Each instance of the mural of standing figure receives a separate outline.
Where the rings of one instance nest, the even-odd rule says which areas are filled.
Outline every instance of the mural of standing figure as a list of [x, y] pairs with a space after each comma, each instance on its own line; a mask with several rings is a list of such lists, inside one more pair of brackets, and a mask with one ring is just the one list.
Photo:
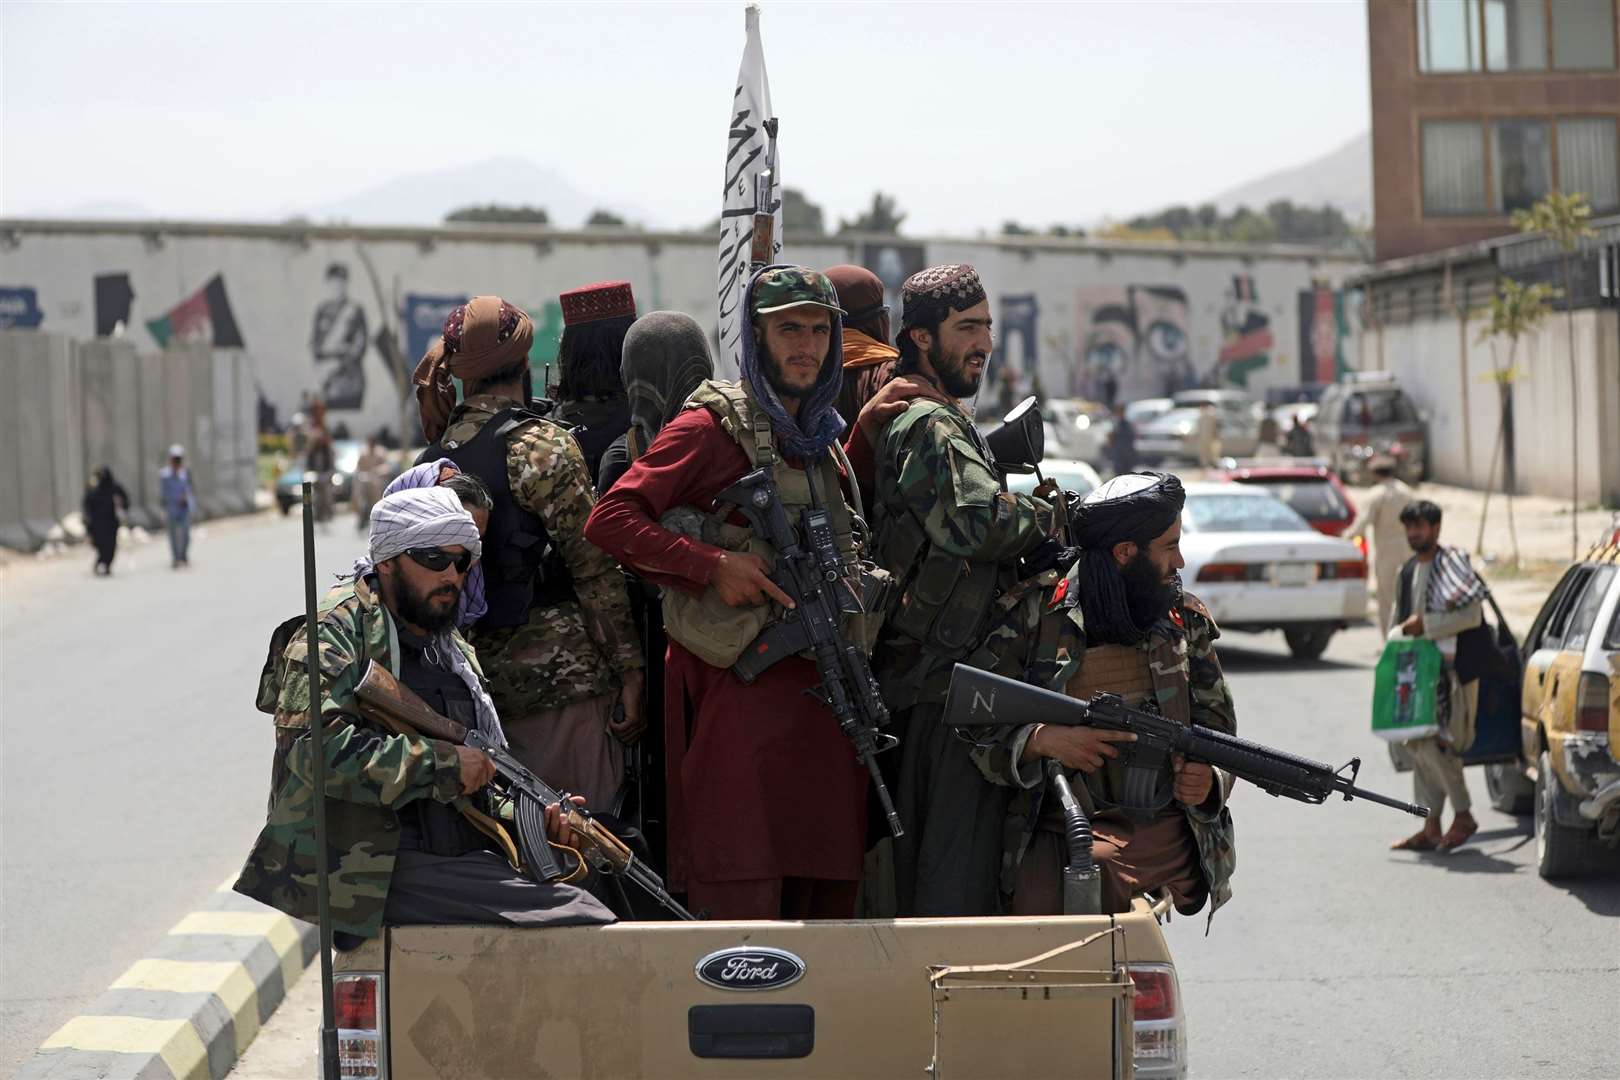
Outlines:
[[365, 392], [363, 361], [367, 347], [367, 320], [364, 310], [348, 295], [349, 271], [345, 264], [333, 263], [326, 269], [325, 280], [328, 296], [316, 309], [311, 329], [310, 348], [318, 373], [322, 373], [321, 397], [330, 410], [353, 410], [361, 407]]
[[1188, 296], [1176, 285], [1127, 285], [1084, 288], [1077, 295], [1078, 332], [1081, 345], [1081, 391], [1088, 397], [1111, 404], [1166, 396], [1198, 384], [1198, 378], [1191, 359]]

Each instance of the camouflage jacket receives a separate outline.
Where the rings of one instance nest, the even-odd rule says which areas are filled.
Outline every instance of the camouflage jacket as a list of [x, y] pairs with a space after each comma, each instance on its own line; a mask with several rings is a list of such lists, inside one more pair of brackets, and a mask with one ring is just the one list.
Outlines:
[[[1008, 657], [1021, 655], [1022, 642], [1039, 621], [1039, 595], [1056, 580], [1051, 576], [1018, 581], [1016, 561], [1053, 534], [1057, 520], [1052, 506], [1040, 498], [1006, 492], [988, 452], [967, 414], [943, 402], [919, 399], [886, 426], [878, 454], [873, 548], [881, 565], [898, 579], [900, 597], [884, 633], [875, 664], [891, 708], [943, 703], [955, 661], [998, 671]], [[934, 620], [959, 619], [964, 646], [949, 652], [917, 634], [926, 618], [912, 618], [916, 610], [928, 608], [943, 612]]]
[[[1136, 647], [1145, 652], [1159, 710], [1229, 734], [1236, 734], [1235, 706], [1213, 645], [1220, 632], [1204, 605], [1192, 594], [1184, 594], [1182, 604]], [[1017, 878], [1019, 865], [1040, 819], [1045, 788], [1037, 761], [1018, 764], [1033, 725], [974, 743], [973, 756], [983, 775], [994, 783], [1023, 788], [1009, 808], [1001, 881], [1004, 898], [1010, 900]], [[1073, 568], [1056, 590], [1049, 594], [1024, 680], [1050, 689], [1072, 692], [1071, 681], [1081, 669], [1087, 647], [1078, 584], [1078, 568]], [[1182, 807], [1199, 850], [1199, 863], [1210, 894], [1210, 916], [1231, 897], [1230, 880], [1235, 869], [1235, 836], [1227, 802], [1235, 780], [1223, 770], [1217, 769], [1211, 805]], [[1096, 808], [1104, 781], [1092, 774], [1070, 771], [1077, 798], [1091, 811]]]
[[[645, 666], [623, 578], [615, 562], [583, 537], [584, 524], [595, 502], [595, 488], [578, 445], [566, 429], [543, 419], [519, 426], [508, 437], [508, 483], [516, 504], [538, 516], [571, 574], [577, 600], [533, 608], [527, 625], [494, 631], [475, 631], [473, 635], [503, 714], [514, 719], [530, 711], [556, 708], [619, 690], [618, 673]], [[475, 395], [458, 405], [442, 438], [466, 443], [499, 412], [520, 403], [492, 395]]]
[[[376, 660], [398, 675], [397, 634], [392, 619], [368, 581], [343, 581], [322, 599], [318, 617], [327, 785], [328, 858], [333, 928], [368, 938], [379, 933], [399, 839], [398, 807], [425, 797], [462, 807], [458, 755], [449, 743], [384, 733], [360, 717], [353, 692], [369, 661]], [[275, 712], [276, 748], [268, 819], [235, 885], [235, 890], [308, 922], [317, 920], [316, 862], [306, 641], [301, 617], [284, 623], [277, 637], [289, 639], [283, 651], [272, 650], [260, 688], [260, 708]], [[473, 651], [456, 635], [454, 639], [477, 670]]]

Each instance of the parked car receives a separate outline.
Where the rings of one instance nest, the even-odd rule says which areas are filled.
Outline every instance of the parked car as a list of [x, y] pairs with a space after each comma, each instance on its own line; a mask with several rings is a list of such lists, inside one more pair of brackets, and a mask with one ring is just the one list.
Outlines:
[[1338, 476], [1324, 466], [1318, 465], [1250, 466], [1244, 465], [1227, 470], [1216, 478], [1265, 488], [1307, 520], [1318, 531], [1331, 536], [1341, 536], [1353, 521], [1356, 513], [1354, 505]]
[[[334, 488], [334, 502], [348, 502], [352, 495], [354, 477], [363, 445], [359, 440], [339, 440], [333, 441], [333, 454], [334, 470], [331, 476], [331, 482]], [[305, 472], [301, 459], [286, 469], [276, 480], [275, 497], [282, 514], [287, 514], [302, 500], [301, 490]]]
[[[1140, 459], [1149, 465], [1171, 459], [1196, 461], [1199, 456], [1197, 431], [1203, 402], [1193, 399], [1138, 427], [1136, 449]], [[1223, 455], [1252, 456], [1259, 448], [1259, 421], [1255, 414], [1256, 402], [1246, 398], [1228, 398], [1212, 401], [1217, 410], [1217, 427]], [[1223, 393], [1211, 391], [1193, 392], [1193, 394]]]
[[1127, 403], [1124, 410], [1127, 419], [1133, 424], [1139, 427], [1156, 420], [1175, 408], [1175, 402], [1169, 398], [1148, 398]]
[[1620, 867], [1620, 713], [1620, 514], [1607, 537], [1567, 570], [1548, 597], [1523, 643], [1524, 675], [1520, 714], [1519, 760], [1486, 766], [1487, 787], [1493, 806], [1508, 812], [1533, 814], [1538, 871], [1543, 878], [1560, 878]]
[[1092, 462], [1107, 460], [1109, 441], [1113, 427], [1113, 421], [1107, 409], [1099, 404], [1081, 399], [1053, 399], [1041, 404], [1041, 411], [1047, 427], [1048, 448], [1070, 459]]
[[1366, 559], [1353, 543], [1317, 532], [1302, 516], [1262, 488], [1230, 483], [1200, 482], [1187, 484], [1181, 550], [1186, 565], [1181, 574], [1189, 590], [1199, 596], [1222, 628], [1255, 632], [1282, 629], [1292, 656], [1302, 659], [1320, 658], [1334, 632], [1365, 619], [1368, 596]]
[[[1079, 460], [1051, 459], [1041, 462], [1041, 474], [1046, 478], [1054, 481], [1066, 491], [1074, 492], [1082, 498], [1101, 485], [1101, 479], [1096, 470], [1087, 462]], [[1033, 473], [1017, 473], [1007, 476], [1007, 490], [1014, 492], [1031, 493], [1039, 482]]]
[[1418, 482], [1426, 475], [1427, 424], [1414, 403], [1393, 377], [1381, 372], [1361, 374], [1324, 390], [1313, 425], [1315, 451], [1329, 460], [1330, 466], [1348, 483], [1370, 482], [1369, 462], [1375, 456], [1388, 454], [1398, 460], [1397, 473], [1410, 484]]

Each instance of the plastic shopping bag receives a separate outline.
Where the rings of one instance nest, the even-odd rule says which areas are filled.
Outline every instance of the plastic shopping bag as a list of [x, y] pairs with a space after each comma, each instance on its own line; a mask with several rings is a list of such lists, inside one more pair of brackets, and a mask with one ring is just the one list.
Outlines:
[[1432, 641], [1420, 638], [1399, 638], [1388, 642], [1376, 668], [1372, 716], [1372, 733], [1392, 742], [1401, 742], [1436, 735], [1441, 730], [1436, 718], [1437, 689], [1442, 675], [1442, 656]]

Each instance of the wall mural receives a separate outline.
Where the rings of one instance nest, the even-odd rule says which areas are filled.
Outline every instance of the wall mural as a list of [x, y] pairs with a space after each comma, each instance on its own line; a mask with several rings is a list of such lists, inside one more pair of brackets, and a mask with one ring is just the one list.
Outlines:
[[1312, 289], [1298, 291], [1299, 346], [1301, 359], [1300, 382], [1305, 383], [1324, 383], [1338, 381], [1349, 369], [1347, 352], [1351, 330], [1350, 309], [1354, 304], [1354, 296], [1332, 289], [1328, 283], [1318, 281]]
[[368, 329], [365, 311], [349, 294], [349, 269], [344, 263], [332, 263], [327, 267], [324, 277], [326, 297], [316, 308], [313, 316], [309, 344], [316, 371], [321, 380], [321, 396], [330, 410], [359, 410], [364, 399], [366, 383], [363, 361], [368, 345]]
[[204, 287], [171, 308], [161, 317], [146, 322], [147, 330], [160, 346], [165, 347], [172, 341], [179, 343], [199, 343], [225, 348], [242, 348], [244, 343], [228, 298], [223, 275], [215, 274]]
[[0, 286], [0, 329], [36, 329], [44, 318], [38, 303], [37, 290], [32, 287]]
[[1191, 358], [1189, 304], [1185, 291], [1177, 285], [1142, 285], [1098, 286], [1080, 289], [1076, 299], [1081, 395], [1106, 404], [1166, 396], [1199, 383]]
[[1246, 388], [1252, 376], [1270, 363], [1270, 353], [1274, 344], [1269, 317], [1262, 308], [1252, 275], [1238, 274], [1232, 277], [1221, 316], [1222, 343], [1218, 359], [1219, 382]]
[[897, 335], [900, 327], [902, 311], [902, 287], [906, 278], [928, 266], [926, 250], [923, 245], [911, 243], [878, 243], [864, 244], [860, 264], [878, 277], [884, 286], [884, 303], [889, 306], [891, 326]]
[[999, 299], [999, 311], [995, 325], [995, 344], [988, 363], [980, 399], [996, 404], [1003, 415], [1026, 394], [1039, 393], [1039, 305], [1034, 293], [1002, 295]]

